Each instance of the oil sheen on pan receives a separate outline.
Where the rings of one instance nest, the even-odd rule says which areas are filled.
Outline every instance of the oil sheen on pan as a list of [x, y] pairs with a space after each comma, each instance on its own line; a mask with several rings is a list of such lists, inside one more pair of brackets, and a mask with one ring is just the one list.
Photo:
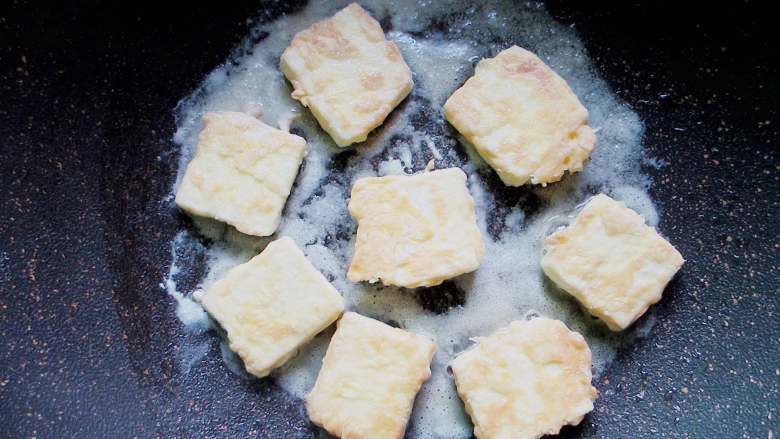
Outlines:
[[[643, 124], [638, 115], [625, 105], [599, 76], [576, 32], [552, 19], [542, 5], [494, 1], [477, 4], [464, 1], [425, 2], [367, 0], [360, 4], [384, 25], [388, 40], [395, 41], [412, 71], [415, 86], [411, 94], [364, 143], [345, 149], [337, 147], [308, 111], [290, 97], [291, 88], [278, 69], [278, 59], [295, 33], [343, 8], [348, 2], [312, 2], [297, 13], [258, 25], [223, 65], [216, 68], [193, 94], [182, 99], [176, 110], [178, 128], [174, 140], [180, 152], [179, 175], [164, 208], [174, 210], [173, 195], [195, 148], [203, 113], [219, 110], [261, 112], [263, 122], [292, 130], [306, 139], [310, 150], [286, 205], [277, 236], [290, 236], [316, 266], [344, 296], [347, 308], [432, 338], [440, 348], [433, 361], [431, 379], [426, 382], [417, 400], [407, 435], [416, 438], [468, 438], [472, 430], [446, 366], [453, 357], [472, 344], [471, 338], [489, 334], [512, 321], [536, 314], [561, 320], [585, 336], [593, 352], [596, 376], [613, 359], [617, 345], [645, 334], [654, 323], [653, 310], [625, 334], [613, 334], [584, 313], [545, 278], [539, 265], [543, 238], [575, 217], [577, 206], [599, 191], [606, 193], [642, 214], [653, 227], [661, 215], [648, 194], [652, 182], [640, 167], [656, 164], [642, 149]], [[507, 189], [477, 153], [445, 121], [441, 105], [473, 72], [475, 62], [514, 44], [530, 49], [567, 81], [590, 113], [590, 124], [598, 134], [598, 145], [583, 171], [548, 186]], [[430, 290], [416, 291], [348, 281], [345, 273], [352, 255], [356, 225], [346, 209], [352, 183], [360, 177], [420, 172], [432, 158], [437, 168], [460, 167], [466, 172], [488, 256], [476, 272], [463, 275]], [[213, 220], [195, 219], [196, 230], [182, 229], [170, 244], [173, 262], [163, 285], [178, 303], [177, 314], [186, 333], [201, 333], [209, 329], [210, 320], [191, 295], [204, 289], [230, 269], [257, 254], [272, 238], [249, 237]], [[325, 331], [273, 375], [278, 384], [298, 398], [310, 391], [332, 332]], [[189, 289], [176, 284], [177, 272], [193, 270], [194, 264], [205, 259], [208, 267], [199, 286]], [[195, 343], [179, 359], [184, 372], [197, 365], [209, 348]], [[232, 353], [223, 346], [225, 360], [233, 371], [249, 379]], [[211, 238], [204, 244], [199, 235]]]

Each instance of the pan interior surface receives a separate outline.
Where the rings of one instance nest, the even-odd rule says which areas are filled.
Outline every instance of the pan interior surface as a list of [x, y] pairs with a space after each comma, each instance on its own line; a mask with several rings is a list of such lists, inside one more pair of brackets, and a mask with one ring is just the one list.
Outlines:
[[[643, 122], [601, 79], [576, 31], [556, 22], [540, 4], [493, 1], [475, 4], [466, 1], [432, 2], [370, 0], [360, 3], [382, 24], [388, 38], [397, 44], [413, 73], [415, 87], [412, 93], [364, 143], [352, 148], [338, 149], [308, 111], [290, 98], [291, 88], [278, 69], [279, 57], [295, 33], [336, 12], [347, 2], [311, 2], [296, 12], [256, 26], [229, 59], [210, 74], [196, 91], [181, 101], [176, 110], [177, 129], [175, 139], [180, 158], [177, 182], [163, 202], [164, 209], [176, 210], [172, 196], [195, 149], [204, 113], [223, 110], [263, 113], [260, 119], [272, 125], [291, 123], [292, 131], [308, 140], [309, 152], [286, 206], [282, 223], [275, 236], [291, 236], [314, 264], [345, 297], [348, 308], [432, 338], [440, 346], [432, 366], [432, 376], [418, 396], [408, 433], [411, 438], [466, 438], [472, 430], [446, 366], [455, 355], [472, 345], [474, 337], [485, 336], [512, 321], [538, 315], [559, 319], [585, 336], [593, 352], [596, 377], [610, 364], [618, 346], [647, 334], [655, 323], [653, 310], [625, 333], [615, 334], [580, 310], [576, 303], [545, 279], [539, 265], [542, 238], [571, 220], [579, 206], [597, 192], [605, 192], [641, 213], [650, 225], [658, 225], [662, 213], [648, 194], [653, 181], [642, 169], [665, 166], [642, 150]], [[545, 187], [507, 188], [467, 142], [443, 119], [443, 101], [473, 73], [476, 62], [515, 44], [532, 50], [567, 81], [589, 111], [591, 125], [597, 132], [598, 144], [584, 170]], [[487, 256], [478, 270], [433, 288], [413, 291], [347, 281], [346, 272], [354, 247], [356, 225], [346, 210], [351, 186], [360, 177], [421, 172], [432, 159], [437, 168], [460, 167], [467, 173], [469, 189], [475, 200], [478, 222], [487, 246]], [[207, 288], [234, 266], [256, 255], [272, 238], [253, 238], [210, 219], [194, 218], [194, 227], [183, 227], [171, 242], [172, 263], [163, 285], [178, 304], [176, 312], [190, 338], [179, 354], [179, 366], [184, 372], [196, 367], [209, 351], [211, 339], [201, 336], [215, 325], [191, 297], [193, 292]], [[277, 383], [298, 399], [311, 389], [333, 330], [316, 336], [294, 359], [273, 374]], [[230, 370], [248, 380], [252, 380], [223, 340], [221, 350]], [[197, 283], [181, 283], [182, 274], [199, 273]]]

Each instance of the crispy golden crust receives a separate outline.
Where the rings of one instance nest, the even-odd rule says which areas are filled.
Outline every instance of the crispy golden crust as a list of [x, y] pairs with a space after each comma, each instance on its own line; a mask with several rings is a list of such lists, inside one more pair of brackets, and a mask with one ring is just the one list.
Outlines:
[[409, 176], [401, 175], [359, 179], [353, 187], [349, 210], [358, 223], [355, 253], [347, 275], [352, 282], [381, 280], [385, 284], [411, 288], [437, 285], [449, 278], [477, 269], [485, 252], [484, 244], [476, 222], [474, 203], [466, 185], [466, 175], [457, 167]]
[[542, 266], [545, 272], [558, 286], [576, 297], [591, 314], [600, 318], [614, 331], [625, 329], [641, 316], [650, 306], [660, 300], [665, 287], [684, 262], [680, 253], [651, 227], [647, 226], [641, 216], [629, 208], [601, 193], [589, 201], [572, 225], [546, 238], [546, 253], [542, 259]]
[[592, 408], [597, 393], [591, 382], [591, 353], [583, 337], [578, 333], [568, 330], [562, 322], [544, 318], [538, 318], [530, 321], [516, 321], [488, 337], [479, 340], [475, 347], [459, 355], [451, 364], [458, 392], [475, 427], [475, 436], [480, 439], [517, 439], [538, 438], [546, 434], [557, 434], [563, 425], [577, 425]]
[[355, 313], [346, 312], [338, 324], [338, 328], [329, 346], [314, 388], [306, 398], [306, 405], [310, 419], [333, 435], [346, 439], [399, 439], [403, 437], [416, 395], [424, 381], [431, 377], [429, 365], [436, 350], [435, 344], [426, 338], [385, 324]]
[[572, 172], [581, 171], [596, 142], [595, 134], [588, 124], [588, 113], [563, 79], [559, 76], [534, 54], [516, 45], [501, 52], [494, 58], [482, 60], [476, 67], [475, 75], [471, 78], [447, 100], [444, 107], [447, 120], [474, 146], [480, 154], [496, 171], [504, 183], [511, 186], [519, 186], [527, 183], [542, 184], [558, 181], [566, 170]]

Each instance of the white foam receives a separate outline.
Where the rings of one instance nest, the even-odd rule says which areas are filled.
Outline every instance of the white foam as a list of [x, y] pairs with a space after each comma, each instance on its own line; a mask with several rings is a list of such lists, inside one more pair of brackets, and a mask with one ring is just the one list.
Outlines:
[[[561, 319], [588, 339], [597, 374], [607, 366], [622, 339], [585, 315], [571, 299], [547, 282], [539, 266], [541, 240], [555, 227], [570, 220], [578, 205], [598, 191], [609, 193], [643, 214], [650, 224], [658, 224], [658, 215], [648, 194], [649, 178], [641, 172], [641, 164], [653, 162], [641, 152], [642, 122], [634, 112], [618, 99], [596, 72], [577, 33], [553, 20], [541, 5], [494, 1], [474, 4], [464, 1], [393, 1], [369, 0], [361, 2], [376, 18], [393, 26], [387, 37], [396, 42], [414, 73], [416, 85], [412, 94], [364, 144], [345, 150], [337, 148], [308, 112], [289, 98], [290, 89], [277, 68], [279, 56], [297, 31], [345, 6], [347, 1], [311, 2], [299, 12], [258, 26], [251, 35], [267, 34], [248, 54], [241, 51], [207, 77], [202, 86], [177, 106], [177, 132], [174, 139], [181, 151], [176, 189], [195, 147], [201, 117], [206, 111], [254, 108], [260, 103], [266, 123], [285, 122], [297, 111], [299, 115], [290, 125], [307, 139], [310, 151], [287, 204], [277, 236], [289, 235], [344, 296], [351, 309], [431, 337], [440, 346], [432, 366], [433, 374], [419, 395], [409, 428], [409, 438], [469, 438], [472, 430], [446, 368], [452, 357], [470, 345], [472, 337], [487, 335], [507, 323], [533, 313]], [[410, 291], [348, 282], [345, 275], [354, 247], [355, 224], [346, 210], [350, 189], [357, 177], [420, 172], [433, 157], [439, 168], [459, 165], [469, 176], [469, 186], [476, 203], [479, 223], [486, 241], [487, 255], [479, 271], [456, 278], [450, 286], [465, 291], [465, 303], [439, 315], [424, 309]], [[481, 57], [492, 55], [514, 43], [535, 51], [568, 81], [590, 112], [592, 125], [598, 132], [599, 143], [584, 171], [544, 188], [502, 190], [503, 200], [494, 195], [495, 174], [445, 123], [440, 105], [473, 71], [472, 65]], [[262, 249], [269, 240], [248, 237], [214, 221], [197, 219], [194, 224], [214, 242], [205, 249], [208, 270], [198, 288], [206, 288], [233, 266], [247, 260]], [[303, 348], [298, 356], [274, 373], [277, 382], [295, 396], [302, 397], [312, 387], [330, 336], [328, 331]], [[239, 362], [223, 342], [223, 354], [231, 369], [241, 374]], [[536, 210], [524, 205], [522, 194], [538, 199], [542, 206]], [[183, 231], [173, 243], [175, 247], [195, 238]], [[174, 298], [177, 285], [167, 285]], [[174, 258], [174, 265], [189, 262]]]
[[309, 392], [315, 383], [318, 374], [321, 367], [322, 361], [335, 328], [331, 327], [324, 331], [312, 340], [303, 351], [274, 372], [273, 375], [281, 386], [299, 397]]
[[434, 108], [441, 108], [448, 97], [462, 84], [463, 80], [470, 72], [472, 65], [470, 60], [476, 56], [477, 52], [473, 43], [461, 41], [451, 41], [443, 39], [440, 34], [428, 39], [416, 38], [404, 32], [394, 31], [388, 33], [387, 37], [396, 43], [401, 51], [404, 58], [410, 66], [418, 93], [429, 99]]
[[176, 302], [176, 315], [183, 324], [193, 332], [201, 332], [210, 328], [210, 321], [208, 316], [201, 306], [190, 297], [178, 291], [175, 279], [181, 269], [179, 265], [180, 259], [177, 249], [179, 249], [189, 237], [187, 231], [181, 231], [175, 237], [171, 244], [171, 250], [172, 258], [168, 273], [161, 287], [166, 289]]
[[251, 375], [245, 370], [243, 363], [236, 353], [231, 350], [226, 340], [222, 340], [220, 344], [220, 350], [222, 358], [229, 371], [236, 375], [247, 379], [251, 379]]
[[654, 227], [658, 225], [659, 219], [659, 215], [658, 211], [647, 192], [641, 188], [634, 186], [619, 186], [612, 188], [610, 195], [614, 198], [622, 202], [628, 207], [641, 214], [645, 219], [647, 224]]
[[180, 350], [178, 355], [179, 361], [184, 372], [188, 373], [209, 353], [212, 344], [208, 341], [200, 341], [202, 342], [187, 343], [180, 347]]

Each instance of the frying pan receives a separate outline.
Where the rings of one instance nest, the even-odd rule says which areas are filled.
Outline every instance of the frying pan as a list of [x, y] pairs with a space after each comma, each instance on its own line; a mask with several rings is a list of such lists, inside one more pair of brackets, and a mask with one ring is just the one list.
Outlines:
[[[302, 2], [222, 2], [194, 8], [188, 3], [84, 2], [2, 3], [0, 17], [0, 169], [0, 437], [268, 437], [307, 438], [320, 434], [306, 419], [301, 403], [286, 395], [272, 380], [246, 380], [228, 372], [216, 342], [198, 366], [184, 372], [175, 359], [190, 335], [182, 334], [171, 300], [159, 286], [170, 262], [169, 242], [179, 228], [190, 227], [188, 217], [159, 208], [177, 173], [171, 140], [175, 125], [172, 110], [241, 40], [253, 23], [299, 9]], [[739, 2], [703, 14], [677, 5], [596, 4], [551, 2], [546, 6], [559, 21], [576, 28], [601, 74], [645, 122], [645, 149], [669, 165], [645, 170], [653, 177], [652, 195], [663, 210], [660, 228], [688, 260], [655, 308], [657, 323], [647, 336], [627, 342], [595, 384], [601, 393], [594, 411], [577, 427], [563, 429], [564, 437], [772, 437], [780, 433], [780, 331], [778, 316], [780, 194], [778, 148], [778, 59], [769, 5]], [[183, 288], [194, 287], [202, 272], [184, 273]]]

